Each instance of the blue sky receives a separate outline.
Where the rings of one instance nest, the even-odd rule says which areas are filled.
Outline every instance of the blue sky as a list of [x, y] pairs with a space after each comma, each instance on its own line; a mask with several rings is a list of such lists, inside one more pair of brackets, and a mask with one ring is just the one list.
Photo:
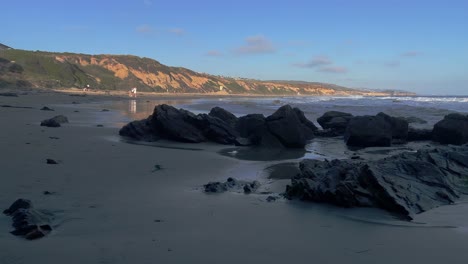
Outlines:
[[20, 49], [97, 54], [129, 54], [156, 59], [165, 65], [180, 66], [205, 73], [270, 80], [298, 80], [324, 82], [359, 88], [392, 89], [402, 89], [424, 94], [468, 94], [468, 1], [419, 1], [336, 0], [322, 1], [304, 0], [272, 1], [172, 0], [121, 0], [117, 1], [95, 0], [68, 1], [64, 0], [24, 0], [20, 1], [5, 1], [1, 4], [3, 24], [0, 28], [0, 43]]

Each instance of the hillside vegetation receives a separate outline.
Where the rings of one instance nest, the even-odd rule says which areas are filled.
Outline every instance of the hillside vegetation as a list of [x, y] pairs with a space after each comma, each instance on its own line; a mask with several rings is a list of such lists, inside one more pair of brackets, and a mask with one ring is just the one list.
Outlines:
[[59, 53], [10, 49], [1, 49], [0, 54], [0, 88], [30, 87], [51, 88], [79, 88], [89, 85], [92, 89], [111, 90], [128, 90], [132, 87], [136, 87], [141, 91], [179, 93], [210, 93], [222, 91], [231, 94], [249, 94], [294, 95], [298, 94], [309, 95], [377, 95], [382, 94], [376, 92], [356, 90], [330, 84], [289, 81], [263, 81], [248, 79], [209, 75], [195, 72], [186, 68], [166, 66], [152, 59], [128, 55], [92, 55], [68, 53]]

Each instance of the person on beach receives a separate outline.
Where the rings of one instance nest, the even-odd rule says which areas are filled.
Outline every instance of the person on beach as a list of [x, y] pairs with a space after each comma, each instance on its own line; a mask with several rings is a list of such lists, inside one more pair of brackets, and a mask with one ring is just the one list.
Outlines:
[[136, 99], [137, 88], [135, 87], [131, 89], [130, 92], [130, 97], [135, 97]]

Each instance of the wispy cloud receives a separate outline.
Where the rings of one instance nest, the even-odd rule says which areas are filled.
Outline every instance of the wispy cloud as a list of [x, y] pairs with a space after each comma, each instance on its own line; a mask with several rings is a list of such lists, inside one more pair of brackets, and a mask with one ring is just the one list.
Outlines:
[[333, 63], [327, 56], [317, 56], [313, 58], [308, 62], [304, 63], [296, 63], [292, 65], [298, 67], [303, 68], [313, 68], [322, 66], [327, 65], [329, 65]]
[[211, 50], [205, 53], [206, 56], [216, 57], [219, 57], [223, 55], [220, 51], [215, 50]]
[[142, 24], [144, 25], [141, 25], [136, 28], [136, 32], [140, 33], [145, 34], [153, 33], [154, 31], [154, 30], [151, 26], [147, 24]]
[[150, 6], [154, 3], [150, 0], [145, 0], [143, 1], [144, 5], [149, 6]]
[[187, 32], [184, 29], [180, 28], [171, 28], [167, 30], [167, 32], [172, 34], [180, 36], [185, 34]]
[[263, 35], [259, 35], [255, 36], [252, 36], [245, 38], [246, 44], [242, 46], [235, 49], [234, 48], [234, 53], [238, 55], [264, 54], [271, 53], [275, 53], [276, 49], [270, 40], [265, 37]]
[[384, 66], [388, 67], [395, 68], [400, 66], [400, 61], [387, 61], [389, 62], [385, 62], [384, 65]]
[[347, 68], [343, 67], [335, 66], [329, 66], [327, 67], [322, 67], [317, 70], [317, 71], [321, 72], [332, 73], [346, 73], [348, 72]]
[[414, 57], [421, 56], [423, 53], [419, 51], [409, 51], [402, 53], [401, 56], [406, 57]]

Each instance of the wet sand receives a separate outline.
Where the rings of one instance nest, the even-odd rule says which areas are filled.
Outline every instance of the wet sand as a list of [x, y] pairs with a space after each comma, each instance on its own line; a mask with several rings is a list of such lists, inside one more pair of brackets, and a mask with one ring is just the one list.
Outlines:
[[[29, 241], [11, 235], [11, 218], [0, 215], [0, 263], [283, 263], [287, 262], [304, 263], [466, 263], [468, 235], [468, 204], [462, 203], [433, 210], [419, 216], [412, 222], [401, 221], [385, 212], [374, 209], [343, 209], [330, 206], [283, 200], [266, 202], [267, 195], [228, 193], [209, 195], [202, 192], [200, 187], [210, 181], [224, 181], [227, 177], [248, 178], [260, 178], [264, 191], [279, 192], [288, 180], [271, 180], [263, 170], [279, 161], [242, 160], [220, 154], [225, 147], [209, 144], [188, 145], [162, 142], [163, 147], [129, 144], [118, 137], [118, 127], [105, 121], [121, 114], [112, 110], [104, 113], [100, 107], [88, 107], [83, 104], [99, 105], [100, 101], [129, 100], [123, 96], [88, 95], [84, 97], [55, 93], [30, 93], [16, 97], [0, 97], [0, 105], [32, 108], [0, 107], [1, 180], [0, 189], [0, 209], [5, 209], [17, 198], [31, 199], [36, 208], [47, 210], [55, 215], [53, 233], [39, 240]], [[59, 128], [48, 128], [39, 126], [40, 121], [61, 114], [67, 116], [70, 122]], [[57, 165], [46, 164], [47, 157], [60, 161]], [[38, 110], [44, 106], [54, 108], [55, 112]], [[43, 195], [47, 190], [53, 195]]]

